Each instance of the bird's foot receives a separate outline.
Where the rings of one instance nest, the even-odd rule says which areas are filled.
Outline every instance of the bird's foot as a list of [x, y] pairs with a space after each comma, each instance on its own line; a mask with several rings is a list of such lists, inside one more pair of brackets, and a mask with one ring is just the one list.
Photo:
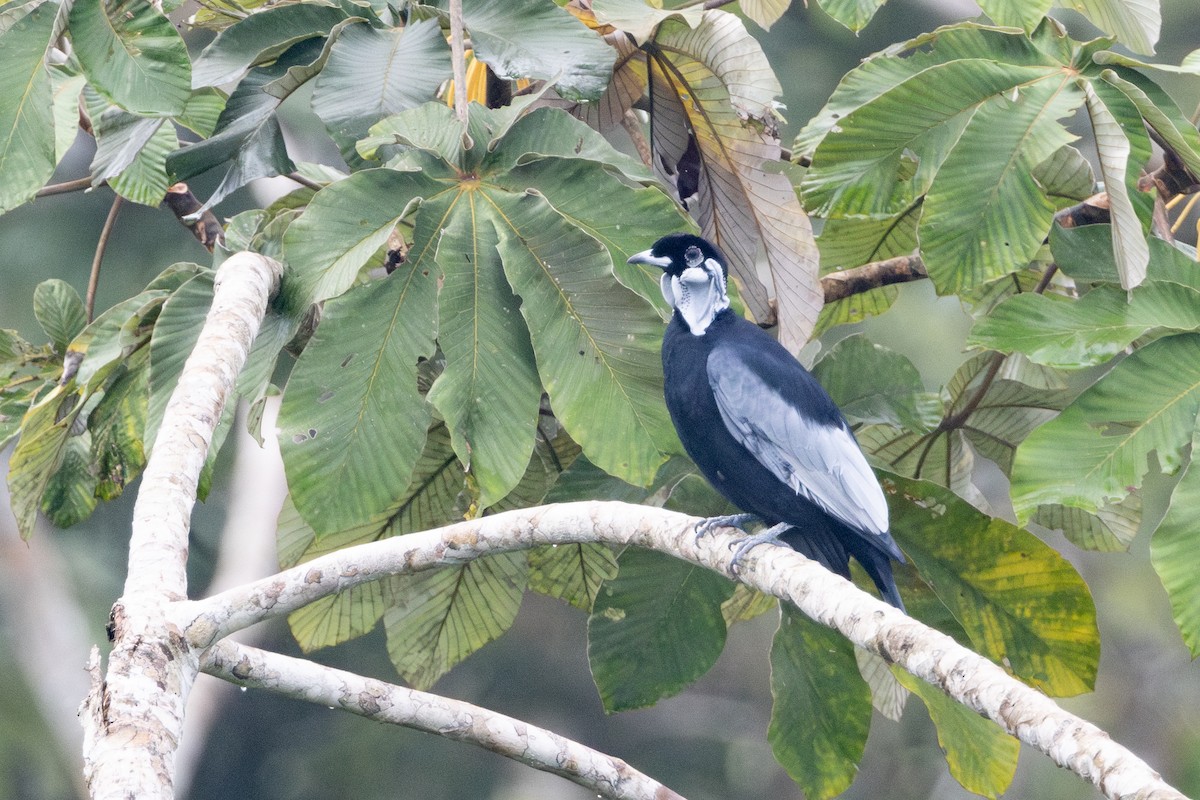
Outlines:
[[750, 549], [760, 544], [767, 543], [779, 544], [780, 536], [792, 526], [787, 523], [780, 523], [757, 534], [748, 537], [739, 542], [730, 562], [730, 571], [735, 573], [739, 571], [741, 560]]
[[756, 515], [748, 513], [717, 516], [703, 519], [694, 526], [696, 541], [716, 529], [723, 527], [732, 527], [744, 530], [743, 526], [748, 523], [759, 519]]

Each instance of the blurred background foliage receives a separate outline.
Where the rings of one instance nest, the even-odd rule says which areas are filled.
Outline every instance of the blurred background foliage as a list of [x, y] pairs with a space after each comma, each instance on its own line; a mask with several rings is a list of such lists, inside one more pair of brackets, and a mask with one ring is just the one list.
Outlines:
[[[511, 632], [443, 678], [437, 690], [528, 720], [623, 758], [691, 798], [797, 797], [800, 791], [773, 759], [765, 735], [771, 703], [766, 651], [775, 623], [773, 613], [731, 630], [729, 643], [713, 670], [688, 690], [651, 708], [606, 717], [588, 672], [584, 612], [530, 593]], [[194, 798], [401, 797], [417, 793], [424, 798], [588, 798], [582, 788], [460, 744], [264, 694], [223, 687], [227, 697], [188, 796]], [[1172, 622], [1167, 599], [1149, 564], [1148, 536], [1140, 535], [1128, 553], [1086, 553], [1058, 536], [1049, 541], [1079, 568], [1095, 596], [1103, 646], [1096, 692], [1060, 702], [1128, 744], [1186, 794], [1200, 795], [1200, 676]], [[971, 0], [893, 0], [856, 36], [812, 7], [796, 3], [768, 33], [752, 26], [782, 83], [788, 126], [781, 133], [785, 143], [818, 111], [839, 79], [866, 54], [979, 11]], [[111, 201], [108, 190], [44, 198], [0, 217], [0, 323], [38, 341], [31, 300], [36, 284], [57, 276], [83, 292], [96, 240]], [[74, 766], [49, 747], [49, 726], [14, 660], [29, 638], [47, 635], [6, 615], [0, 643], [0, 669], [7, 677], [0, 694], [0, 799], [72, 797], [78, 791]], [[13, 566], [12, 549], [54, 548], [63, 554], [90, 641], [103, 642], [108, 607], [120, 591], [134, 492], [129, 492], [76, 527], [18, 544], [9, 513], [1, 515], [0, 581]], [[953, 298], [937, 298], [928, 280], [900, 286], [899, 299], [886, 314], [836, 331], [836, 338], [861, 330], [911, 359], [931, 390], [947, 381], [962, 362], [970, 320]], [[846, 798], [954, 798], [970, 796], [950, 778], [937, 750], [935, 731], [920, 704], [912, 703], [901, 721], [874, 724], [861, 771]], [[99, 310], [135, 293], [171, 262], [209, 258], [192, 234], [159, 210], [126, 203], [109, 246], [97, 300]], [[237, 473], [219, 467], [213, 492], [194, 516], [190, 584], [200, 593], [210, 576], [231, 493], [254, 488], [226, 482]], [[1096, 792], [1034, 753], [1023, 757], [1007, 797], [1089, 798]], [[309, 93], [301, 90], [280, 110], [290, 151], [297, 160], [337, 162], [338, 153], [307, 109]], [[1164, 0], [1158, 60], [1175, 63], [1197, 46], [1200, 9], [1192, 0]], [[363, 638], [310, 657], [370, 675], [392, 676], [380, 629]], [[1143, 528], [1158, 524], [1173, 479], [1152, 475], [1145, 488]], [[222, 219], [265, 202], [271, 181], [232, 194], [216, 209]], [[81, 135], [53, 180], [69, 180], [86, 172], [93, 140]], [[1200, 97], [1181, 80], [1163, 75], [1161, 82], [1184, 110], [1196, 109]], [[264, 645], [286, 653], [297, 650], [284, 622], [273, 623]], [[219, 178], [205, 175], [191, 181], [198, 196], [209, 196]], [[187, 34], [193, 55], [206, 44], [208, 33]], [[63, 655], [82, 669], [85, 652]], [[4, 579], [0, 601], [18, 585]], [[228, 467], [235, 455], [230, 447], [222, 456]]]

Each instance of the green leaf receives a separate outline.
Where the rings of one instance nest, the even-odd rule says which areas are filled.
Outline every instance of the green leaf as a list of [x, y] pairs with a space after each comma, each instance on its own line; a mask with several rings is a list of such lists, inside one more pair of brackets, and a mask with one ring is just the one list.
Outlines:
[[825, 800], [836, 796], [849, 787], [863, 754], [870, 724], [872, 709], [869, 688], [858, 672], [852, 645], [840, 634], [810, 620], [784, 604], [780, 624], [771, 647], [771, 687], [773, 702], [768, 738], [776, 759], [811, 800]]
[[294, 45], [270, 66], [255, 68], [241, 81], [221, 112], [215, 132], [210, 138], [174, 151], [167, 159], [168, 171], [174, 180], [185, 181], [214, 167], [227, 164], [221, 180], [204, 206], [214, 205], [230, 193], [256, 178], [286, 174], [295, 168], [288, 155], [275, 112], [289, 92], [269, 93], [268, 88], [294, 67], [308, 64], [322, 55], [322, 41], [309, 38]]
[[835, 20], [847, 28], [856, 33], [866, 27], [877, 11], [887, 0], [819, 0], [820, 7]]
[[[785, 173], [763, 168], [781, 156], [775, 98], [782, 90], [762, 50], [737, 17], [723, 11], [709, 11], [695, 30], [674, 19], [663, 23], [653, 43], [646, 45], [650, 69], [651, 139], [655, 168], [662, 183], [678, 188], [680, 164], [699, 170], [695, 195], [687, 204], [705, 236], [720, 246], [729, 258], [731, 274], [739, 280], [742, 296], [755, 319], [762, 322], [778, 317], [780, 342], [795, 352], [807, 342], [823, 302], [817, 278], [819, 257], [813, 239], [811, 226]], [[759, 248], [765, 251], [768, 272], [758, 273]]]
[[589, 542], [585, 543], [548, 546], [531, 549], [528, 553], [530, 570], [529, 579], [529, 588], [534, 591], [564, 600], [574, 607], [591, 612], [603, 582], [614, 579], [618, 573], [618, 562], [611, 548], [601, 543]]
[[468, 503], [465, 498], [465, 474], [452, 448], [450, 434], [444, 422], [435, 420], [430, 426], [424, 447], [413, 470], [412, 477], [402, 496], [391, 509], [383, 535], [391, 536], [432, 529], [461, 519], [468, 513]]
[[87, 83], [87, 77], [81, 74], [68, 74], [61, 70], [52, 70], [50, 74], [53, 90], [53, 117], [55, 152], [54, 160], [56, 164], [61, 163], [62, 159], [77, 139], [80, 132], [79, 123], [79, 98]]
[[93, 187], [107, 181], [122, 197], [145, 205], [156, 206], [162, 201], [168, 187], [166, 156], [180, 145], [174, 127], [169, 120], [136, 116], [110, 104], [89, 88], [84, 92], [98, 148], [92, 162], [91, 175]]
[[350, 25], [341, 31], [315, 84], [311, 107], [342, 148], [351, 152], [355, 141], [365, 136], [371, 126], [385, 117], [434, 99], [438, 89], [451, 73], [449, 48], [436, 20], [426, 20], [411, 23], [403, 28], [380, 30], [364, 23]]
[[1075, 147], [1067, 145], [1060, 148], [1052, 155], [1033, 169], [1033, 176], [1050, 200], [1057, 206], [1063, 207], [1086, 199], [1095, 193], [1095, 178], [1090, 164]]
[[336, 594], [323, 597], [289, 615], [288, 622], [291, 633], [301, 648], [306, 653], [345, 642], [370, 632], [383, 615], [387, 607], [383, 581], [373, 581], [358, 585]]
[[219, 86], [240, 78], [250, 67], [270, 62], [285, 52], [294, 44], [315, 37], [327, 35], [333, 27], [347, 18], [346, 12], [341, 8], [314, 3], [298, 3], [269, 8], [263, 8], [224, 30], [207, 46], [193, 64], [192, 81], [194, 87]]
[[1151, 282], [1128, 292], [1112, 286], [1097, 286], [1075, 302], [1030, 293], [1013, 296], [996, 307], [991, 315], [980, 319], [970, 333], [967, 344], [1007, 352], [1020, 351], [1036, 363], [1071, 369], [1104, 363], [1124, 351], [1130, 344], [1152, 330], [1195, 330], [1200, 328], [1200, 291], [1171, 282]]
[[616, 578], [603, 583], [588, 622], [588, 655], [592, 673], [606, 712], [650, 706], [663, 697], [674, 695], [708, 671], [724, 648], [726, 629], [720, 606], [733, 592], [733, 582], [715, 573], [656, 552], [628, 548], [619, 557], [620, 570]]
[[924, 391], [920, 374], [906, 357], [871, 342], [865, 336], [855, 335], [841, 340], [826, 352], [813, 368], [813, 374], [850, 419], [859, 423], [884, 423], [927, 432], [938, 424], [940, 413], [937, 400]]
[[97, 504], [96, 489], [97, 479], [91, 464], [91, 435], [86, 430], [80, 433], [68, 435], [63, 443], [58, 468], [47, 482], [41, 503], [41, 510], [56, 527], [67, 528], [89, 517]]
[[[1018, 451], [1012, 480], [1012, 497], [1019, 519], [1027, 519], [1040, 504], [1061, 504], [1092, 512], [1108, 501], [1122, 499], [1140, 483], [1148, 468], [1147, 458], [1153, 451], [1162, 470], [1169, 473], [1180, 467], [1183, 449], [1190, 440], [1200, 403], [1200, 334], [1182, 334], [1155, 341], [1118, 363], [1107, 375], [1078, 397], [1061, 415], [1035, 431]], [[1063, 478], [1062, 455], [1071, 452], [1072, 468], [1069, 482]]]
[[1181, 114], [1169, 96], [1153, 83], [1140, 75], [1126, 73], [1131, 80], [1125, 80], [1114, 70], [1107, 70], [1102, 73], [1102, 79], [1120, 90], [1136, 108], [1148, 126], [1161, 136], [1163, 141], [1194, 174], [1200, 174], [1200, 136], [1194, 124]]
[[1143, 517], [1140, 496], [1136, 491], [1118, 503], [1103, 504], [1092, 514], [1081, 509], [1058, 505], [1041, 505], [1029, 520], [1050, 530], [1059, 530], [1074, 544], [1085, 549], [1106, 552], [1127, 551], [1138, 531]]
[[389, 656], [398, 671], [413, 688], [427, 689], [440, 677], [473, 652], [503, 634], [515, 619], [524, 591], [528, 569], [524, 554], [517, 552], [482, 557], [463, 566], [433, 570], [392, 579], [390, 588], [399, 602], [384, 613]]
[[985, 282], [1021, 268], [1034, 258], [1049, 231], [1055, 209], [1032, 175], [1035, 168], [1074, 138], [1057, 120], [1072, 114], [1083, 99], [1067, 76], [1021, 87], [1014, 103], [1011, 97], [993, 97], [979, 106], [930, 185], [919, 228], [922, 255], [928, 272], [940, 292], [952, 292]]
[[[1149, 252], [1144, 229], [1135, 201], [1139, 197], [1138, 181], [1142, 168], [1151, 154], [1141, 115], [1125, 95], [1115, 88], [1102, 82], [1084, 83], [1088, 111], [1096, 137], [1101, 173], [1109, 199], [1113, 250], [1122, 287], [1129, 290], [1144, 280], [1149, 259]], [[1148, 216], [1144, 195], [1140, 203], [1144, 216]]]
[[75, 51], [91, 84], [115, 104], [132, 113], [144, 115], [169, 116], [181, 113], [189, 97], [191, 88], [191, 64], [186, 47], [171, 21], [147, 0], [79, 0], [71, 5], [69, 24]]
[[608, 84], [616, 54], [603, 40], [570, 14], [553, 4], [535, 0], [510, 0], [502, 5], [487, 0], [464, 0], [463, 18], [470, 35], [476, 58], [485, 63], [501, 78], [526, 78], [553, 81], [558, 92], [568, 99], [597, 100]]
[[1031, 33], [1039, 26], [1053, 4], [1053, 0], [981, 0], [980, 5], [986, 14], [998, 25], [1023, 28], [1027, 33]]
[[438, 296], [439, 330], [438, 343], [447, 360], [444, 370], [429, 392], [428, 399], [447, 421], [458, 457], [479, 486], [479, 506], [488, 507], [512, 491], [525, 472], [533, 449], [542, 391], [527, 330], [520, 314], [520, 303], [505, 280], [492, 206], [476, 192], [466, 191], [460, 195], [449, 222], [442, 232], [435, 259], [444, 276]]
[[31, 9], [27, 6], [10, 6], [0, 11], [0, 74], [5, 77], [0, 83], [0, 215], [33, 199], [37, 191], [52, 175], [56, 161], [51, 78], [43, 63], [53, 37], [58, 4], [44, 1]]
[[[762, 27], [767, 30], [781, 18], [791, 4], [791, 0], [741, 0], [740, 6], [743, 13]], [[867, 0], [871, 3], [875, 0]], [[883, 0], [877, 0], [882, 4]]]
[[[1184, 469], [1177, 484], [1174, 488], [1166, 515], [1155, 532], [1151, 541], [1151, 556], [1153, 565], [1170, 599], [1172, 615], [1193, 658], [1200, 656], [1200, 583], [1196, 579], [1200, 565], [1200, 542], [1197, 542], [1196, 509], [1200, 507], [1200, 468], [1194, 458]], [[1192, 454], [1200, 453], [1195, 435], [1193, 435]]]
[[279, 416], [280, 442], [288, 482], [296, 507], [319, 535], [382, 519], [401, 496], [424, 444], [430, 411], [416, 391], [416, 359], [433, 355], [435, 277], [415, 267], [398, 271], [386, 279], [357, 288], [325, 304], [322, 322], [290, 374]]
[[[977, 652], [1011, 669], [1017, 676], [1052, 696], [1072, 696], [1092, 689], [1099, 660], [1099, 637], [1094, 606], [1086, 585], [1069, 562], [1031, 534], [1003, 520], [987, 517], [947, 490], [927, 482], [917, 482], [895, 477], [883, 481], [889, 500], [893, 536], [927, 582], [965, 630]], [[1059, 449], [1059, 474], [1062, 461]]]
[[1003, 731], [990, 720], [946, 696], [942, 691], [916, 678], [899, 667], [893, 666], [892, 672], [904, 687], [919, 696], [926, 706], [937, 730], [938, 743], [944, 754], [952, 776], [968, 791], [989, 798], [997, 798], [1007, 790], [1014, 776], [1020, 751], [1020, 742]]
[[67, 346], [87, 325], [86, 311], [77, 292], [70, 284], [58, 279], [52, 279], [41, 282], [35, 289], [33, 299], [33, 308], [35, 316], [58, 353], [65, 353]]
[[[992, 106], [983, 119], [1000, 124], [996, 135], [1009, 147], [1028, 143], [1039, 150], [1051, 136], [1044, 129], [1057, 126], [1054, 115], [1060, 111], [1065, 80], [1060, 66], [1005, 64], [978, 58], [964, 58], [929, 65], [930, 58], [914, 58], [912, 64], [882, 58], [879, 66], [849, 75], [820, 118], [825, 121], [808, 135], [814, 139], [828, 125], [813, 154], [813, 163], [802, 183], [807, 207], [825, 217], [890, 216], [902, 211], [908, 202], [894, 185], [912, 169], [905, 164], [915, 155], [920, 161], [914, 179], [918, 194], [926, 189], [974, 117], [985, 106]], [[1005, 175], [1020, 176], [1046, 157], [1031, 161], [1025, 153], [1006, 148], [1009, 159], [986, 158], [984, 165]], [[969, 148], [976, 151], [988, 137], [982, 127], [972, 138]], [[992, 193], [976, 191], [981, 182], [971, 190], [986, 202]], [[913, 107], [923, 108], [920, 116], [912, 113]], [[1019, 86], [1016, 102], [1009, 100]], [[1052, 88], [1036, 88], [1042, 83]]]
[[317, 193], [303, 215], [289, 226], [284, 236], [284, 254], [291, 271], [284, 278], [282, 292], [290, 307], [300, 311], [315, 302], [339, 295], [351, 286], [359, 270], [387, 240], [398, 221], [407, 215], [418, 198], [435, 196], [449, 187], [432, 180], [422, 173], [378, 169], [359, 172], [328, 186]]
[[496, 193], [487, 196], [495, 205], [501, 257], [509, 283], [521, 299], [521, 312], [527, 323], [541, 378], [559, 420], [591, 461], [612, 474], [636, 484], [647, 485], [665, 458], [663, 451], [675, 451], [678, 446], [661, 400], [661, 368], [658, 355], [663, 330], [658, 317], [648, 305], [614, 280], [610, 253], [580, 229], [563, 225], [559, 214], [543, 195]]
[[703, 9], [692, 7], [665, 9], [657, 7], [646, 0], [593, 0], [592, 9], [598, 23], [610, 25], [632, 36], [639, 45], [652, 37], [658, 26], [666, 20], [673, 17], [686, 22], [690, 27], [695, 27], [701, 23]]
[[[1096, 224], [1071, 228], [1054, 227], [1051, 232], [1051, 247], [1055, 261], [1063, 272], [1079, 283], [1103, 283], [1118, 284], [1120, 279], [1113, 255], [1111, 225]], [[1147, 280], [1174, 282], [1200, 291], [1200, 273], [1195, 266], [1194, 251], [1188, 252], [1156, 237], [1149, 237], [1150, 257]]]
[[22, 420], [21, 435], [10, 457], [8, 480], [11, 507], [22, 539], [27, 540], [32, 536], [37, 514], [44, 493], [63, 461], [72, 427], [82, 405], [74, 382], [60, 385], [31, 407]]
[[119, 496], [127, 485], [138, 477], [146, 463], [146, 450], [144, 434], [148, 410], [150, 352], [144, 347], [128, 360], [105, 388], [104, 396], [88, 417], [88, 428], [91, 433], [91, 467], [96, 473], [95, 495], [104, 500], [112, 500]]
[[1138, 53], [1152, 54], [1159, 37], [1161, 22], [1160, 4], [1155, 0], [1056, 0], [1056, 4], [1079, 11], [1101, 30], [1118, 38], [1121, 43]]

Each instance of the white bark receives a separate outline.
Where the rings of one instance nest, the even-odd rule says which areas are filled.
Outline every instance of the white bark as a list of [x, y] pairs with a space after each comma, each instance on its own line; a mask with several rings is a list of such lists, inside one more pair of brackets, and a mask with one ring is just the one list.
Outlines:
[[166, 611], [172, 602], [185, 599], [189, 524], [199, 476], [216, 425], [265, 312], [267, 300], [279, 281], [280, 264], [254, 253], [240, 253], [227, 260], [218, 272], [214, 300], [204, 327], [169, 402], [142, 481], [133, 517], [128, 573], [123, 596], [114, 606], [110, 623], [114, 645], [104, 681], [97, 664], [92, 664], [92, 689], [84, 703], [84, 777], [93, 798], [173, 798], [174, 766], [188, 693], [198, 669], [197, 655], [171, 625]]
[[379, 722], [400, 725], [476, 745], [540, 770], [556, 774], [607, 797], [628, 800], [684, 800], [678, 794], [619, 760], [537, 726], [471, 704], [379, 681], [315, 663], [224, 641], [204, 652], [202, 670], [240, 685], [273, 691], [299, 699], [344, 710]]
[[[843, 633], [850, 641], [897, 664], [997, 723], [1000, 727], [1094, 785], [1112, 800], [1182, 800], [1184, 796], [1164, 782], [1152, 768], [1091, 723], [1067, 712], [1045, 696], [1012, 677], [995, 664], [880, 601], [789, 548], [761, 546], [748, 552], [736, 577], [750, 586], [788, 601], [814, 619]], [[727, 528], [696, 541], [693, 518], [670, 511], [616, 502], [581, 502], [513, 511], [434, 530], [348, 548], [313, 560], [259, 582], [177, 607], [176, 625], [193, 645], [201, 649], [237, 629], [289, 612], [330, 593], [389, 575], [404, 574], [474, 559], [487, 554], [542, 545], [595, 541], [652, 548], [729, 575], [732, 546], [740, 536]]]

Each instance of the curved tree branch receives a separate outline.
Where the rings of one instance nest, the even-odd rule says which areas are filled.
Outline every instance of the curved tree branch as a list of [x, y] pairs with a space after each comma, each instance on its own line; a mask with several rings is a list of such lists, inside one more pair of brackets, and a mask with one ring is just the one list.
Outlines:
[[[757, 547], [744, 556], [735, 577], [752, 587], [790, 602], [811, 618], [842, 633], [851, 641], [933, 685], [1092, 784], [1112, 800], [1184, 800], [1184, 796], [1164, 782], [1152, 768], [1091, 723], [1065, 711], [1046, 696], [1018, 681], [992, 662], [873, 597], [787, 547]], [[594, 541], [651, 548], [729, 575], [733, 544], [745, 535], [726, 528], [697, 540], [693, 532], [697, 519], [662, 509], [620, 503], [592, 501], [524, 509], [349, 548], [313, 560], [262, 581], [202, 600], [177, 605], [176, 623], [192, 645], [202, 649], [232, 631], [269, 618], [280, 616], [328, 594], [389, 575], [410, 573], [463, 562], [489, 554], [543, 545]]]
[[240, 685], [273, 691], [293, 698], [341, 709], [380, 722], [394, 724], [473, 744], [538, 769], [556, 774], [606, 797], [624, 800], [684, 800], [678, 794], [618, 759], [536, 726], [472, 704], [414, 690], [311, 662], [225, 641], [206, 651], [201, 662], [202, 671]]
[[84, 728], [84, 777], [93, 798], [172, 798], [175, 760], [187, 696], [198, 669], [197, 656], [170, 626], [166, 611], [171, 602], [185, 599], [189, 525], [198, 481], [210, 440], [266, 309], [267, 298], [277, 285], [282, 266], [255, 253], [239, 253], [228, 259], [218, 272], [212, 308], [164, 413], [160, 431], [144, 473], [134, 510], [128, 571], [123, 596], [113, 608], [109, 631], [114, 643], [106, 676], [101, 680], [97, 654], [89, 667], [93, 685], [81, 712]]

